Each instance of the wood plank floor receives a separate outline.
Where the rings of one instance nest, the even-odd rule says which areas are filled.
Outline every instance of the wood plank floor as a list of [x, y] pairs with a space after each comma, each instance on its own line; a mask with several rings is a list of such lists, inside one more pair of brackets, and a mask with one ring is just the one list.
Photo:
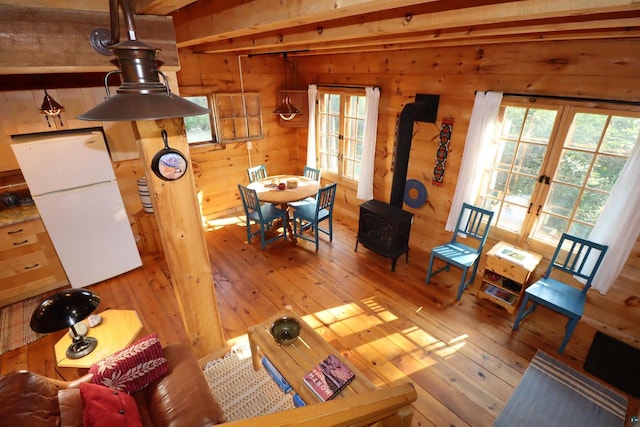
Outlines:
[[[489, 301], [476, 299], [474, 288], [466, 292], [460, 302], [455, 301], [459, 272], [440, 273], [429, 286], [424, 283], [427, 261], [426, 254], [412, 250], [408, 265], [400, 257], [395, 273], [390, 272], [390, 262], [362, 247], [354, 252], [357, 223], [334, 220], [334, 239], [331, 244], [324, 235], [318, 252], [310, 242], [279, 241], [261, 252], [258, 240], [247, 245], [243, 218], [231, 217], [210, 223], [206, 235], [224, 331], [230, 343], [246, 340], [246, 328], [290, 306], [377, 385], [411, 381], [418, 391], [413, 426], [491, 426], [520, 380], [531, 358], [539, 348], [580, 371], [595, 331], [583, 322], [579, 325], [563, 356], [556, 352], [562, 338], [564, 319], [542, 308], [526, 320], [517, 332], [512, 332], [513, 316]], [[157, 332], [163, 344], [186, 340], [177, 308], [166, 265], [162, 256], [145, 255], [144, 267], [90, 287], [102, 297], [98, 311], [114, 308], [137, 310], [144, 325], [143, 333]], [[0, 356], [0, 374], [16, 369], [29, 369], [44, 375], [70, 378], [80, 373], [55, 367], [53, 345], [65, 332], [58, 332]], [[629, 398], [628, 415], [638, 413], [638, 399]]]

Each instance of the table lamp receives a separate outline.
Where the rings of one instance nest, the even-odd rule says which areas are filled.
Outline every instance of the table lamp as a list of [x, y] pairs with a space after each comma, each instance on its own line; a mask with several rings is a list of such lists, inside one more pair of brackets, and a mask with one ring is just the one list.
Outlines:
[[66, 351], [66, 356], [70, 359], [77, 359], [87, 355], [97, 347], [97, 339], [93, 337], [87, 337], [77, 332], [74, 326], [89, 316], [99, 305], [100, 297], [93, 292], [83, 289], [68, 289], [57, 293], [41, 301], [34, 311], [29, 325], [33, 331], [40, 333], [49, 333], [70, 328], [73, 334], [72, 342]]

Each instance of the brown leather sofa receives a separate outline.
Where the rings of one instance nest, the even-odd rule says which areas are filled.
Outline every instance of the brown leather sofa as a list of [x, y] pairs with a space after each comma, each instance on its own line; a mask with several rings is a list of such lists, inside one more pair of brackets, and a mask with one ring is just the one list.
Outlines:
[[[197, 360], [187, 345], [181, 344], [174, 344], [163, 348], [170, 368], [169, 374], [149, 385], [133, 395], [137, 405], [143, 425], [151, 427], [172, 427], [185, 426], [200, 427], [215, 425], [223, 422], [223, 414], [213, 397]], [[0, 377], [0, 426], [39, 427], [51, 426], [74, 427], [82, 425], [82, 404], [79, 391], [73, 384], [49, 379], [28, 371], [17, 371]]]
[[[223, 423], [223, 414], [211, 393], [198, 361], [186, 344], [174, 344], [163, 348], [170, 367], [169, 374], [155, 381], [133, 395], [144, 426], [163, 427], [202, 427]], [[411, 425], [413, 411], [410, 404], [418, 398], [412, 384], [407, 383], [379, 389], [366, 393], [303, 407], [223, 424], [227, 427], [257, 427], [287, 425], [313, 427], [333, 425], [352, 426], [364, 426], [377, 425], [407, 427]], [[26, 371], [18, 371], [0, 377], [0, 426], [35, 427], [82, 427], [82, 403], [77, 386], [80, 381], [88, 381], [84, 377], [72, 383], [48, 378]]]

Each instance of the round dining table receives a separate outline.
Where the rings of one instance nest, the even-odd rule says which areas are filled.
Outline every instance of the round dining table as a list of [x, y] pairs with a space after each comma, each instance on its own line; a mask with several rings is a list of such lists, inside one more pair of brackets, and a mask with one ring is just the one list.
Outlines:
[[[277, 204], [284, 210], [289, 211], [289, 203], [299, 201], [316, 195], [320, 188], [320, 182], [303, 176], [291, 175], [277, 175], [275, 176], [270, 176], [262, 180], [250, 183], [247, 187], [256, 191], [260, 201]], [[287, 213], [288, 220], [286, 225], [291, 241], [295, 243], [297, 240], [293, 232], [291, 221], [289, 214]], [[280, 183], [285, 184], [283, 189], [279, 188]], [[295, 182], [298, 185], [290, 185]]]

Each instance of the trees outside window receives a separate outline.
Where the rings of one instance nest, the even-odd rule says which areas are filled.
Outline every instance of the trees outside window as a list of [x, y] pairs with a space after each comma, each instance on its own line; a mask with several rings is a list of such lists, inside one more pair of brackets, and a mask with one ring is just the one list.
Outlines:
[[[212, 116], [210, 112], [202, 115], [191, 116], [183, 118], [188, 143], [192, 144], [208, 142], [215, 142], [212, 130]], [[211, 109], [211, 106], [209, 100], [209, 96], [193, 96], [184, 98], [203, 107]]]
[[360, 172], [360, 164], [362, 157], [365, 124], [366, 102], [365, 90], [318, 91], [317, 132], [319, 168], [323, 170], [323, 177], [334, 175], [334, 179], [346, 178], [357, 182]]
[[557, 104], [542, 105], [539, 100], [535, 103], [504, 101], [500, 113], [498, 131], [494, 141], [477, 203], [496, 212], [495, 229], [498, 238], [527, 246], [531, 242], [540, 242], [555, 246], [564, 231], [587, 239], [598, 219], [603, 207], [633, 148], [640, 138], [640, 112]]

